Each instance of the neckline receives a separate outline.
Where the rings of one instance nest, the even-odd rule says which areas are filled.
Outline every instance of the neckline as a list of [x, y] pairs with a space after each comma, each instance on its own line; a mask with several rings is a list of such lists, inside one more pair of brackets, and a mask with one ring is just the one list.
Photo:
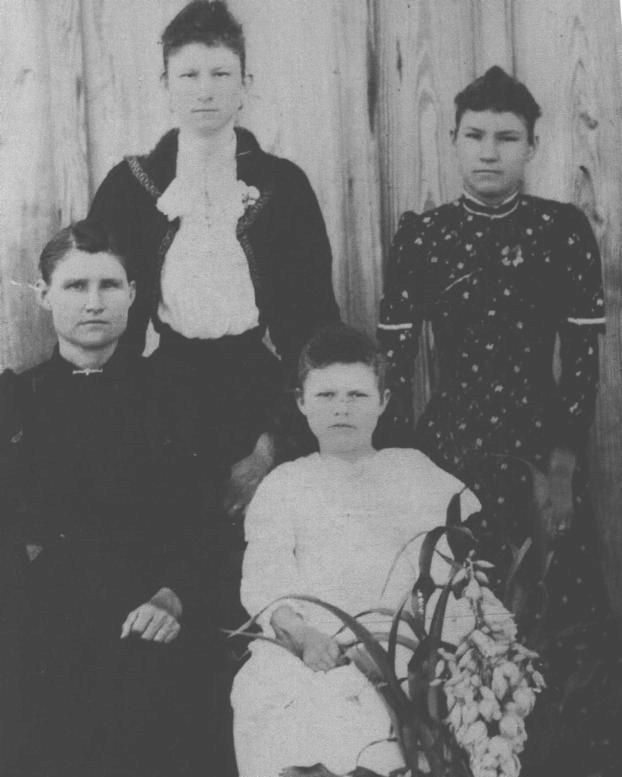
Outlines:
[[482, 216], [491, 219], [496, 219], [505, 218], [516, 210], [519, 204], [520, 192], [517, 191], [497, 206], [490, 206], [464, 192], [460, 199], [462, 206], [465, 210], [473, 215]]

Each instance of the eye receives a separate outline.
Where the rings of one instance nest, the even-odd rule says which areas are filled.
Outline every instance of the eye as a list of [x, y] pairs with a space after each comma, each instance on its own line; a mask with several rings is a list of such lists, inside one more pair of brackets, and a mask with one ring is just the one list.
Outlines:
[[330, 398], [334, 397], [335, 392], [331, 391], [320, 391], [322, 392], [318, 392], [316, 396], [322, 398]]
[[479, 133], [472, 131], [470, 131], [465, 133], [465, 137], [472, 139], [481, 139], [482, 135]]
[[122, 288], [122, 281], [115, 279], [106, 279], [101, 282], [101, 289], [118, 289]]
[[180, 73], [180, 78], [184, 78], [188, 79], [195, 78], [198, 74], [199, 73], [195, 70], [191, 70]]
[[231, 75], [231, 71], [221, 70], [215, 73], [215, 76], [219, 78], [225, 77], [229, 77]]
[[348, 396], [356, 399], [361, 398], [365, 398], [369, 396], [366, 392], [360, 391], [351, 391], [353, 392], [349, 392]]
[[82, 280], [71, 280], [63, 284], [63, 289], [76, 290], [84, 290], [86, 287], [86, 281]]

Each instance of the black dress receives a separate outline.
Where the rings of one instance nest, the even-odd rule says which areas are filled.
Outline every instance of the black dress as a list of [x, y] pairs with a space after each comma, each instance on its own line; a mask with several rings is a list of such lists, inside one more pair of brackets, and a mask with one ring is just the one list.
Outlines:
[[[482, 501], [481, 523], [473, 525], [480, 539], [480, 553], [496, 563], [502, 579], [511, 561], [510, 545], [516, 547], [538, 530], [529, 519], [530, 465], [542, 467], [554, 446], [569, 447], [579, 458], [573, 484], [575, 514], [571, 531], [557, 540], [557, 551], [548, 577], [550, 618], [556, 629], [605, 616], [608, 612], [588, 494], [585, 455], [588, 430], [593, 418], [598, 378], [598, 336], [605, 324], [599, 250], [585, 215], [574, 206], [518, 194], [498, 208], [489, 208], [466, 197], [419, 215], [409, 211], [402, 216], [389, 259], [378, 334], [389, 361], [389, 385], [393, 394], [387, 421], [393, 432], [412, 428], [412, 380], [422, 322], [430, 321], [438, 360], [436, 388], [415, 429], [414, 442], [438, 464], [467, 483]], [[560, 378], [553, 377], [555, 338], [559, 337]], [[560, 681], [570, 673], [567, 653], [561, 657]]]
[[[174, 416], [183, 409], [146, 361], [119, 348], [100, 371], [77, 370], [56, 353], [50, 361], [18, 376], [8, 372], [0, 376], [0, 471], [2, 528], [3, 582], [0, 604], [3, 651], [12, 644], [12, 661], [2, 665], [2, 677], [15, 689], [14, 708], [4, 696], [0, 702], [3, 722], [12, 726], [14, 736], [3, 774], [53, 777], [179, 774], [196, 774], [191, 762], [198, 757], [198, 738], [191, 738], [191, 716], [207, 717], [205, 706], [209, 686], [197, 671], [207, 671], [213, 639], [206, 619], [209, 563], [204, 553], [204, 510], [210, 495], [204, 472], [208, 468], [179, 432], [186, 425]], [[136, 637], [120, 640], [121, 625], [130, 611], [149, 600], [162, 586], [172, 589], [183, 603], [182, 628], [179, 638], [168, 645], [145, 642]], [[26, 555], [26, 544], [43, 548], [32, 562]]]

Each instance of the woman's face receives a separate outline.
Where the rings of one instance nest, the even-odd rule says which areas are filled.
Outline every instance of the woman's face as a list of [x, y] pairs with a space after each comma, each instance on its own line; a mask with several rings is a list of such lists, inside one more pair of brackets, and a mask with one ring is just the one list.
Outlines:
[[58, 337], [61, 353], [65, 354], [67, 347], [77, 352], [104, 350], [116, 344], [126, 328], [129, 309], [133, 301], [135, 292], [133, 281], [129, 282], [124, 267], [116, 256], [105, 252], [93, 254], [74, 248], [67, 253], [54, 268], [48, 284], [41, 280], [37, 286], [40, 303], [43, 307], [51, 311], [55, 330]]
[[232, 124], [240, 108], [245, 89], [240, 60], [237, 54], [224, 45], [208, 46], [202, 43], [189, 43], [169, 54], [166, 82], [169, 96], [170, 107], [176, 115], [178, 126], [197, 135], [206, 136], [216, 134], [225, 127]]
[[453, 138], [460, 172], [465, 190], [470, 194], [490, 205], [497, 205], [518, 190], [523, 180], [526, 166], [536, 151], [536, 141], [530, 144], [525, 120], [513, 112], [469, 111], [464, 113]]

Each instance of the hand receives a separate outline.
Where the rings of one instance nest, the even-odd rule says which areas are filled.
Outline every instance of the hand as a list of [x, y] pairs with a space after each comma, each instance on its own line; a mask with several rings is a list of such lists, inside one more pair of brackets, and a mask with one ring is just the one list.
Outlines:
[[258, 440], [253, 452], [245, 458], [233, 465], [227, 485], [224, 500], [224, 505], [227, 515], [231, 518], [243, 515], [258, 486], [274, 464], [274, 453], [272, 441], [268, 434], [263, 434]]
[[150, 601], [139, 606], [128, 615], [122, 626], [121, 640], [133, 633], [139, 635], [141, 639], [168, 644], [178, 636], [181, 628], [179, 621], [182, 611], [181, 601], [171, 589], [161, 588]]
[[43, 548], [41, 545], [35, 544], [26, 544], [26, 551], [29, 561], [31, 562], [35, 561], [38, 556], [42, 552]]
[[338, 643], [333, 638], [322, 632], [308, 625], [304, 630], [299, 641], [302, 652], [302, 659], [305, 664], [314, 671], [328, 671], [336, 667], [340, 662], [341, 654], [341, 650]]
[[574, 511], [572, 488], [572, 479], [576, 464], [576, 455], [566, 448], [555, 448], [550, 455], [548, 465], [549, 490], [553, 516], [553, 523], [556, 533], [562, 533], [568, 530], [572, 523]]

